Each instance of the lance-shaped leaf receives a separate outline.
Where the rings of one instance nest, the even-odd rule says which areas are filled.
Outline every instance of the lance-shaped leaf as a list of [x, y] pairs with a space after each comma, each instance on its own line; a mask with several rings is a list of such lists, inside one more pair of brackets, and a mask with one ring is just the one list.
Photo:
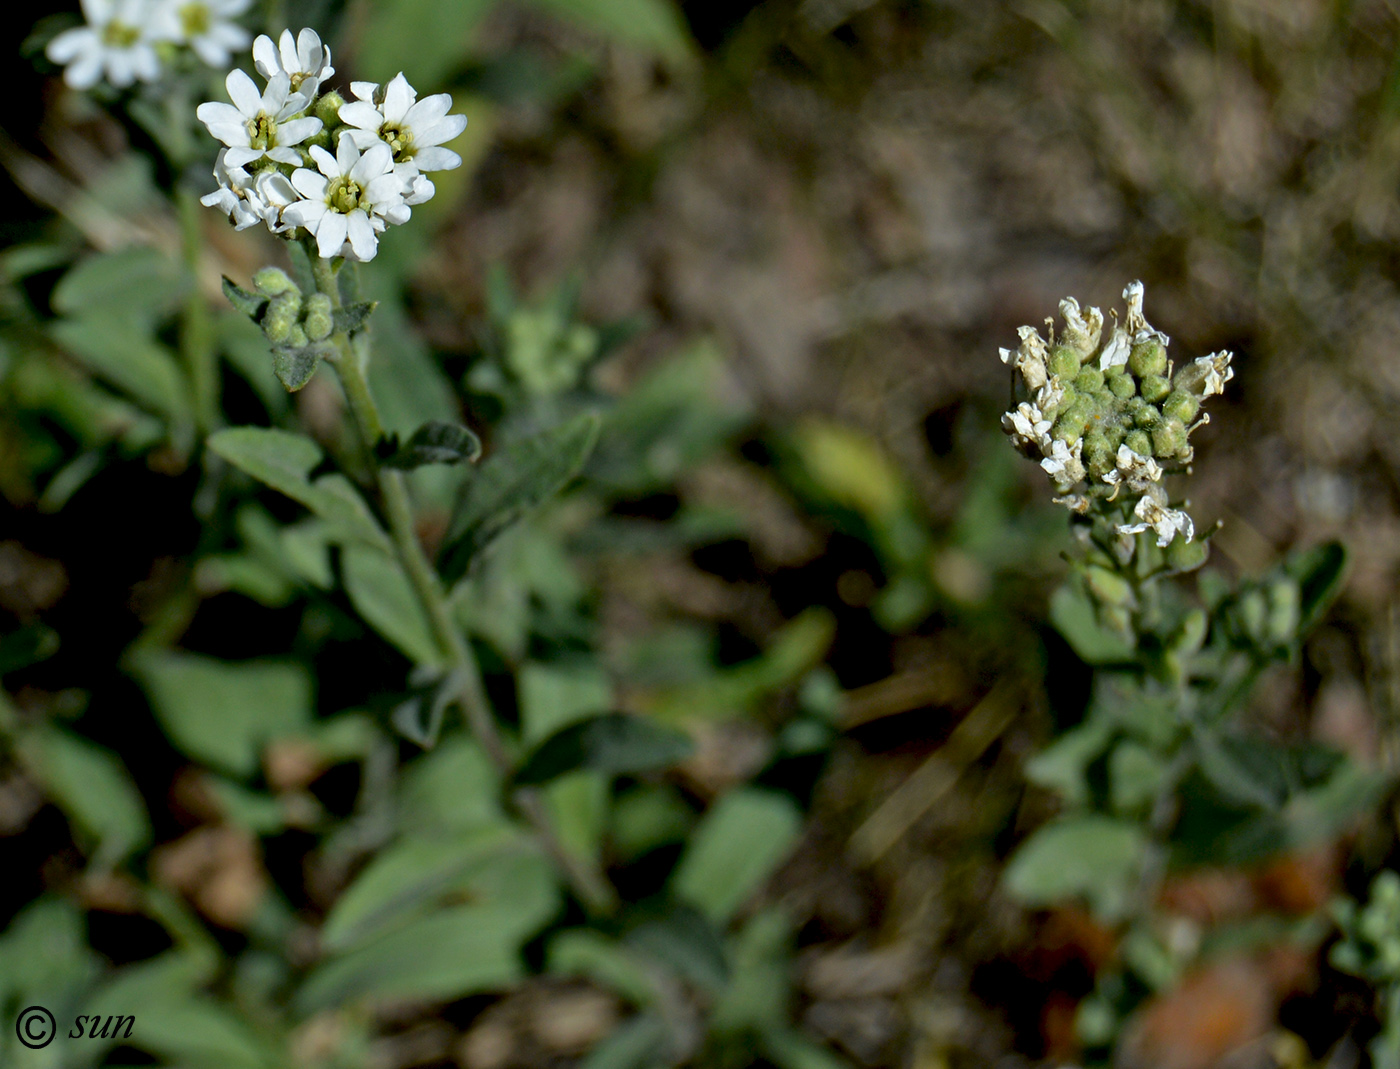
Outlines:
[[222, 280], [222, 290], [227, 300], [236, 310], [252, 319], [256, 320], [268, 302], [268, 298], [258, 293], [242, 289], [225, 275]]
[[441, 559], [443, 577], [450, 583], [464, 575], [475, 557], [490, 541], [534, 506], [561, 490], [578, 472], [596, 444], [600, 420], [590, 412], [531, 438], [514, 443], [484, 462], [464, 488]]
[[330, 350], [328, 346], [318, 343], [313, 345], [296, 347], [288, 346], [277, 346], [272, 349], [273, 367], [278, 378], [288, 392], [296, 392], [305, 386], [313, 376], [321, 360]]
[[362, 329], [369, 316], [374, 310], [378, 302], [372, 301], [356, 301], [333, 311], [333, 320], [335, 329], [350, 334]]
[[624, 775], [666, 768], [688, 757], [694, 745], [688, 735], [661, 725], [648, 718], [624, 713], [608, 713], [564, 728], [547, 739], [532, 753], [515, 777], [516, 784], [529, 785], [543, 783], [576, 769], [587, 768], [611, 775]]
[[380, 441], [380, 449], [385, 466], [407, 470], [430, 464], [452, 464], [476, 461], [482, 453], [482, 444], [479, 438], [467, 428], [443, 421], [433, 420], [421, 425], [404, 444], [400, 445], [395, 435]]

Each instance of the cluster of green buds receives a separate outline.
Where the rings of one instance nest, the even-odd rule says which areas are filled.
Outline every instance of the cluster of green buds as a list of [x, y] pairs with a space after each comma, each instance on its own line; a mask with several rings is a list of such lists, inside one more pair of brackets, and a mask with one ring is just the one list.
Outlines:
[[581, 372], [598, 350], [599, 338], [597, 331], [587, 324], [569, 321], [551, 302], [540, 308], [517, 308], [506, 323], [506, 361], [511, 371], [528, 393], [536, 396], [557, 393], [575, 386]]
[[1143, 313], [1143, 284], [1135, 281], [1123, 291], [1128, 311], [1105, 338], [1105, 318], [1097, 307], [1083, 311], [1072, 296], [1059, 303], [1064, 326], [1057, 338], [1053, 320], [1048, 320], [1049, 340], [1032, 326], [1019, 327], [1020, 345], [1016, 350], [1000, 349], [1001, 360], [1015, 368], [1031, 398], [1003, 415], [1003, 427], [1019, 450], [1038, 460], [1056, 488], [1056, 501], [1075, 512], [1109, 520], [1118, 535], [1127, 537], [1151, 528], [1162, 548], [1179, 536], [1188, 543], [1196, 533], [1189, 514], [1169, 504], [1163, 481], [1166, 475], [1186, 469], [1193, 457], [1190, 434], [1209, 419], [1200, 410], [1203, 399], [1219, 393], [1233, 376], [1231, 353], [1223, 351], [1199, 358], [1176, 371], [1167, 355], [1168, 337], [1147, 322]]
[[1363, 906], [1350, 899], [1340, 899], [1332, 904], [1331, 911], [1344, 937], [1333, 946], [1330, 955], [1331, 962], [1339, 970], [1380, 983], [1400, 983], [1400, 874], [1386, 869], [1378, 875], [1371, 886], [1368, 902]]

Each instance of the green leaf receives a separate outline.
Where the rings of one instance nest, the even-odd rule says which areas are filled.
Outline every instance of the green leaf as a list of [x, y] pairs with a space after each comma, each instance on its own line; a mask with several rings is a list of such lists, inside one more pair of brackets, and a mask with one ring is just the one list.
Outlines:
[[396, 558], [384, 552], [360, 545], [345, 547], [341, 559], [345, 589], [359, 614], [384, 637], [417, 664], [440, 665], [444, 654], [434, 637], [411, 584]]
[[828, 1049], [817, 1044], [797, 1030], [784, 1028], [765, 1030], [760, 1041], [760, 1049], [769, 1061], [779, 1069], [849, 1069], [849, 1063]]
[[676, 6], [667, 0], [532, 0], [536, 5], [552, 12], [562, 18], [593, 31], [619, 43], [650, 51], [670, 59], [684, 59], [692, 54], [694, 46], [684, 20]]
[[220, 349], [228, 363], [253, 389], [274, 420], [288, 408], [287, 392], [273, 372], [269, 343], [259, 327], [249, 319], [230, 310], [225, 310], [217, 317], [216, 326]]
[[1064, 819], [1040, 828], [1016, 850], [1003, 873], [1003, 883], [1010, 894], [1028, 906], [1046, 906], [1084, 895], [1102, 917], [1115, 918], [1125, 908], [1131, 887], [1140, 866], [1145, 842], [1137, 825], [1097, 814]]
[[701, 821], [671, 880], [675, 894], [696, 906], [715, 924], [724, 924], [745, 900], [778, 869], [795, 843], [800, 831], [801, 815], [789, 796], [766, 790], [739, 787], [719, 799]]
[[666, 768], [683, 760], [693, 751], [693, 742], [687, 734], [660, 725], [646, 717], [623, 713], [608, 713], [564, 728], [539, 745], [516, 774], [515, 782], [520, 785], [532, 785], [546, 782], [574, 769], [589, 768], [610, 776], [629, 775]]
[[243, 289], [235, 284], [226, 276], [222, 277], [222, 290], [226, 298], [236, 311], [252, 319], [256, 319], [268, 303], [268, 298], [260, 294]]
[[316, 344], [296, 347], [288, 346], [276, 346], [271, 349], [273, 370], [279, 380], [288, 393], [295, 392], [303, 388], [313, 377], [322, 359], [330, 350], [328, 346]]
[[559, 932], [550, 940], [546, 961], [546, 971], [552, 975], [587, 977], [638, 1006], [647, 1006], [657, 997], [652, 967], [636, 952], [594, 929], [576, 928]]
[[94, 321], [109, 322], [112, 315], [127, 320], [138, 318], [153, 320], [175, 308], [190, 288], [191, 279], [179, 264], [157, 250], [147, 247], [130, 247], [109, 253], [98, 253], [87, 257], [66, 273], [53, 290], [51, 301], [54, 310], [63, 316], [92, 317]]
[[358, 542], [390, 552], [392, 548], [387, 536], [369, 511], [363, 499], [343, 475], [329, 474], [312, 483], [307, 476], [322, 460], [321, 448], [304, 436], [272, 428], [238, 427], [217, 432], [208, 439], [208, 448], [246, 473], [309, 508], [326, 522], [334, 539], [343, 542]]
[[706, 916], [690, 905], [667, 901], [660, 916], [646, 916], [626, 933], [625, 944], [644, 953], [699, 990], [713, 996], [719, 995], [731, 978], [723, 938]]
[[147, 407], [173, 419], [181, 418], [187, 411], [184, 383], [174, 354], [141, 329], [119, 319], [82, 319], [60, 319], [50, 325], [50, 331], [56, 342], [98, 376]]
[[1050, 621], [1086, 664], [1112, 664], [1132, 661], [1135, 656], [1135, 649], [1125, 638], [1103, 626], [1098, 619], [1092, 603], [1084, 592], [1076, 577], [1061, 586], [1051, 598]]
[[29, 666], [47, 659], [56, 652], [59, 646], [59, 636], [51, 627], [35, 622], [24, 626], [0, 638], [0, 676]]
[[334, 330], [351, 334], [362, 329], [364, 325], [379, 303], [375, 301], [357, 301], [334, 310], [333, 315]]
[[80, 833], [96, 841], [99, 867], [116, 864], [151, 841], [152, 830], [144, 802], [127, 769], [115, 754], [76, 735], [54, 728], [40, 728], [23, 738], [20, 749], [27, 763]]
[[616, 705], [612, 683], [605, 672], [595, 662], [573, 662], [546, 664], [530, 661], [518, 673], [518, 702], [520, 710], [522, 741], [528, 746], [535, 746], [567, 726], [612, 710]]
[[340, 896], [321, 930], [321, 941], [329, 951], [340, 951], [377, 937], [453, 898], [482, 897], [480, 886], [472, 896], [473, 884], [480, 884], [483, 870], [492, 863], [500, 864], [509, 852], [518, 856], [523, 839], [518, 831], [500, 822], [456, 836], [405, 840], [380, 852]]
[[133, 673], [145, 688], [159, 720], [170, 740], [188, 755], [244, 779], [256, 772], [263, 746], [272, 739], [301, 732], [310, 721], [312, 698], [310, 677], [301, 665], [266, 661], [225, 662], [184, 652], [144, 651], [134, 658]]
[[1316, 627], [1340, 592], [1347, 567], [1347, 550], [1339, 542], [1330, 542], [1290, 556], [1282, 569], [1299, 583], [1301, 617], [1298, 630], [1299, 637], [1304, 636]]
[[478, 743], [462, 735], [446, 738], [435, 750], [418, 758], [409, 764], [403, 778], [398, 801], [398, 825], [402, 832], [422, 835], [447, 834], [472, 830], [502, 820], [502, 812], [499, 797], [499, 774]]
[[651, 1069], [656, 1066], [671, 1064], [665, 1053], [669, 1032], [666, 1023], [654, 1013], [642, 1013], [623, 1024], [594, 1047], [578, 1064], [578, 1069]]
[[759, 912], [749, 919], [733, 943], [731, 955], [732, 973], [729, 984], [715, 1005], [710, 1024], [716, 1032], [743, 1033], [762, 1032], [783, 1027], [790, 1018], [792, 972], [790, 959], [793, 939], [792, 922], [783, 910], [770, 908]]
[[331, 958], [315, 969], [297, 995], [296, 1002], [304, 1012], [332, 1006], [340, 1007], [363, 999], [446, 1001], [483, 991], [497, 990], [513, 985], [527, 974], [519, 949], [558, 911], [560, 900], [551, 864], [534, 854], [516, 857], [493, 897], [485, 903], [450, 907], [432, 912], [367, 943]]
[[446, 581], [453, 582], [465, 574], [475, 557], [505, 528], [541, 502], [557, 493], [577, 474], [597, 442], [599, 417], [586, 413], [558, 427], [513, 444], [483, 462], [463, 490], [442, 555], [441, 570]]
[[406, 470], [411, 470], [428, 464], [453, 464], [476, 461], [482, 453], [482, 444], [479, 438], [467, 428], [442, 421], [429, 421], [417, 429], [402, 447], [393, 439], [386, 439], [381, 444], [388, 455], [381, 461], [385, 466]]

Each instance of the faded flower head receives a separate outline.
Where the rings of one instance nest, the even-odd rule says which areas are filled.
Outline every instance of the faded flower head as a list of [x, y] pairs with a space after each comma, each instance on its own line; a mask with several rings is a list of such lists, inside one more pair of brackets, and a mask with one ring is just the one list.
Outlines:
[[1187, 542], [1194, 537], [1194, 523], [1183, 510], [1171, 508], [1162, 482], [1170, 470], [1183, 468], [1192, 461], [1191, 432], [1209, 419], [1200, 413], [1201, 400], [1219, 393], [1233, 376], [1229, 351], [1201, 357], [1175, 372], [1166, 352], [1170, 338], [1149, 324], [1143, 310], [1144, 285], [1134, 281], [1123, 292], [1128, 311], [1105, 336], [1105, 318], [1097, 308], [1082, 309], [1072, 296], [1059, 303], [1064, 326], [1057, 338], [1052, 324], [1048, 340], [1030, 325], [1019, 328], [1020, 344], [1016, 350], [1000, 349], [1002, 361], [1015, 368], [1034, 402], [1023, 402], [1003, 416], [1003, 427], [1019, 450], [1039, 460], [1056, 490], [1056, 501], [1080, 514], [1093, 513], [1111, 521], [1120, 536], [1152, 529], [1160, 546], [1165, 547], [1179, 534]]

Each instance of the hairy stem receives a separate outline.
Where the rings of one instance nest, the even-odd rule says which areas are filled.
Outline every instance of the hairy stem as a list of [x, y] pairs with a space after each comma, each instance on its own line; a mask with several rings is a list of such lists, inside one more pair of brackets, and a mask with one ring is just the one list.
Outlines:
[[[475, 654], [451, 614], [447, 596], [418, 539], [404, 472], [380, 465], [374, 447], [384, 435], [383, 425], [362, 365], [362, 355], [344, 331], [337, 331], [332, 339], [338, 354], [333, 362], [339, 374], [352, 415], [372, 466], [381, 502], [400, 561], [429, 622], [434, 637], [450, 666], [458, 701], [472, 731], [503, 778], [507, 780], [515, 769], [486, 696]], [[541, 795], [533, 788], [516, 791], [513, 802], [534, 828], [542, 844], [565, 875], [582, 901], [593, 911], [606, 914], [616, 910], [617, 894], [601, 873], [564, 847], [555, 833]], [[329, 261], [311, 256], [318, 290], [328, 296], [336, 309], [341, 305], [335, 268]]]

